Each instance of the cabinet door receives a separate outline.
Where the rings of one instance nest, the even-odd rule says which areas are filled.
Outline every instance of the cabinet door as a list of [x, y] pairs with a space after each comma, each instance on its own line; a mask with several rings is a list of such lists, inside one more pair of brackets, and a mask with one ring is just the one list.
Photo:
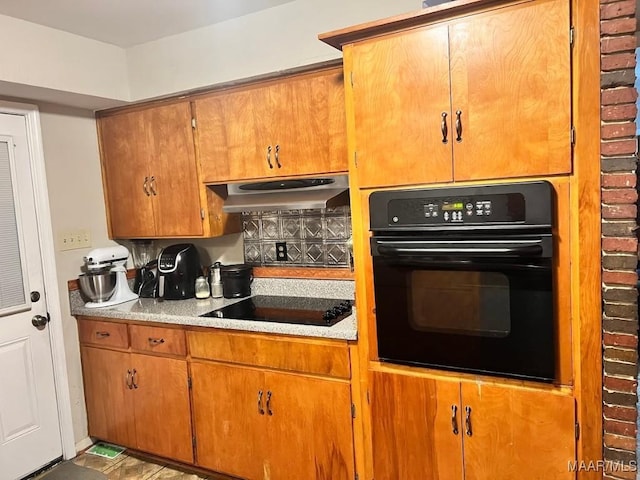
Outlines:
[[[355, 147], [357, 154], [357, 175], [360, 186], [369, 187], [452, 181], [452, 134], [449, 77], [448, 35], [446, 26], [420, 28], [361, 42], [345, 49], [345, 71], [348, 76], [353, 71], [352, 99], [355, 128]], [[443, 144], [442, 124], [444, 113], [446, 117], [447, 142]]]
[[[203, 234], [203, 221], [201, 217], [200, 190], [201, 186], [198, 177], [191, 122], [190, 103], [184, 102], [174, 104], [150, 108], [142, 112], [147, 140], [147, 150], [149, 161], [149, 174], [154, 178], [149, 187], [152, 194], [155, 223], [157, 236], [199, 236]], [[135, 210], [135, 205], [129, 205], [130, 212]]]
[[[462, 460], [462, 442], [463, 430], [460, 397], [460, 385], [458, 381], [437, 380], [398, 374], [371, 372], [371, 406], [374, 477], [382, 479], [425, 480], [463, 480]], [[457, 425], [457, 434], [453, 429]]]
[[266, 443], [268, 455], [263, 465], [264, 479], [278, 479], [285, 478], [327, 480], [349, 480], [354, 478], [354, 466], [350, 387], [348, 382], [344, 381], [315, 378], [292, 374], [265, 373], [267, 422], [264, 439]]
[[527, 2], [454, 21], [450, 27], [452, 110], [461, 112], [462, 141], [454, 144], [454, 180], [467, 180], [567, 173], [571, 172], [571, 149], [570, 136], [571, 118], [570, 83], [569, 2], [562, 0], [544, 0]]
[[[269, 447], [264, 434], [265, 414], [260, 414], [259, 408], [264, 409], [263, 375], [260, 371], [248, 368], [193, 362], [191, 366], [193, 411], [197, 450], [197, 465], [216, 471], [252, 480], [262, 478], [262, 466], [265, 453]], [[260, 390], [263, 394], [259, 404], [258, 399]]]
[[110, 236], [114, 238], [154, 237], [156, 232], [152, 203], [148, 186], [148, 157], [144, 113], [136, 111], [99, 118], [98, 123], [107, 212], [109, 221]]
[[128, 353], [119, 352], [83, 346], [81, 350], [86, 403], [90, 435], [106, 441], [134, 448], [136, 447], [136, 434], [134, 420], [134, 390], [127, 388], [127, 373], [130, 368]]
[[161, 456], [189, 463], [193, 462], [192, 436], [187, 367], [185, 360], [158, 357], [146, 355], [132, 354], [130, 363], [135, 372], [134, 378], [135, 418], [138, 449]]
[[271, 143], [274, 149], [275, 173], [280, 176], [290, 176], [347, 171], [346, 120], [344, 105], [344, 96], [343, 75], [341, 69], [294, 77], [272, 85], [270, 89], [271, 109], [273, 113], [272, 136]]
[[[268, 95], [263, 87], [229, 92], [225, 92], [197, 99], [194, 103], [195, 113], [197, 121], [196, 140], [200, 165], [204, 182], [215, 183], [237, 180], [266, 177], [274, 175], [274, 168], [269, 168], [267, 160], [267, 148], [270, 142], [268, 134], [264, 129], [264, 123], [268, 124], [270, 117]], [[271, 165], [275, 166], [272, 152]]]
[[470, 408], [471, 435], [464, 434], [464, 454], [465, 480], [487, 480], [536, 479], [555, 480], [576, 478], [568, 467], [568, 462], [576, 459], [574, 430], [575, 412], [574, 400], [571, 396], [536, 390], [468, 382], [462, 382], [463, 405]]

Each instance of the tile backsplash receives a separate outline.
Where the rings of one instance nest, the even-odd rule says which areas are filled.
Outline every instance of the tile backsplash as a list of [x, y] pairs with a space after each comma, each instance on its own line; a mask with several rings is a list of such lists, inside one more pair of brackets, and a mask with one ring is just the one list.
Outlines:
[[[350, 261], [349, 242], [351, 235], [351, 214], [348, 205], [330, 209], [306, 210], [288, 210], [264, 212], [246, 212], [242, 213], [244, 244], [244, 263], [255, 265], [285, 266], [334, 267], [347, 267]], [[276, 243], [286, 243], [287, 261], [278, 261], [276, 258]]]

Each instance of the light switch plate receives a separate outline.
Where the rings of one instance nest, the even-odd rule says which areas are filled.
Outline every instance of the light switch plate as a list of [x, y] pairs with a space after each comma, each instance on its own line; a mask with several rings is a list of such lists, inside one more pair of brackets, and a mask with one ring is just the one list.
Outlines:
[[91, 248], [91, 232], [87, 229], [77, 229], [79, 230], [66, 231], [60, 232], [58, 241], [59, 245], [59, 250], [63, 251], [76, 249]]

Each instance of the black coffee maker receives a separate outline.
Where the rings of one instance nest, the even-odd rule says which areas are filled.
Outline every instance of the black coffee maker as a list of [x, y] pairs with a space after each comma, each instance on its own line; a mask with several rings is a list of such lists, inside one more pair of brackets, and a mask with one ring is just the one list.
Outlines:
[[152, 240], [132, 240], [132, 255], [134, 266], [136, 269], [136, 274], [133, 291], [140, 297], [147, 298], [152, 298], [157, 297], [158, 278], [157, 269], [156, 249]]
[[164, 298], [168, 300], [178, 300], [192, 298], [195, 296], [195, 279], [202, 274], [199, 255], [196, 247], [192, 244], [175, 244], [164, 248], [159, 254], [157, 267], [159, 275], [158, 292], [158, 297]]

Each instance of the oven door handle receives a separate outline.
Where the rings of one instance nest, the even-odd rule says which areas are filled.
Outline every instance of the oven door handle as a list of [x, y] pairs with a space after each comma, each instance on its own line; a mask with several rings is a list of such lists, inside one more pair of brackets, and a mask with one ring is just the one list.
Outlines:
[[506, 243], [503, 245], [492, 243], [494, 244], [451, 244], [447, 245], [442, 242], [411, 242], [408, 244], [375, 241], [378, 253], [384, 256], [403, 256], [407, 255], [414, 256], [424, 255], [433, 256], [492, 256], [529, 257], [541, 256], [543, 252], [543, 247], [540, 241], [529, 241], [525, 244], [520, 244]]

